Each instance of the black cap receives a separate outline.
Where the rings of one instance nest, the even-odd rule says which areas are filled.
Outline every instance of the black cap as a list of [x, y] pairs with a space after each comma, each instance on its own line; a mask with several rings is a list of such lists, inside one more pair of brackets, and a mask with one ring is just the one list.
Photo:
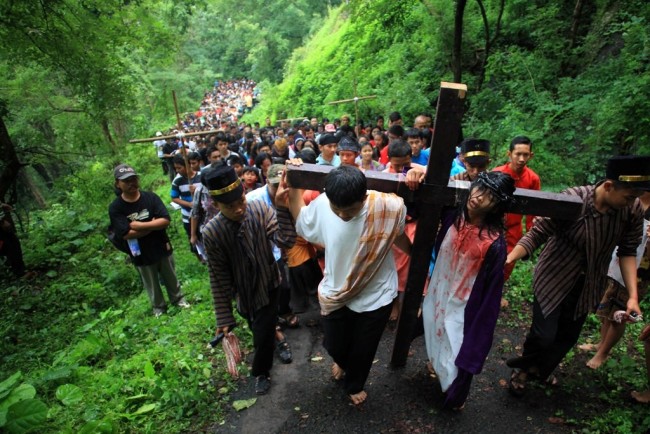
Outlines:
[[322, 145], [335, 144], [339, 142], [339, 138], [336, 135], [332, 134], [322, 134], [319, 138], [318, 143], [319, 141], [319, 145]]
[[350, 151], [360, 153], [360, 146], [356, 139], [346, 135], [341, 138], [338, 144], [338, 151]]
[[120, 180], [124, 180], [134, 176], [138, 176], [138, 175], [132, 167], [126, 164], [121, 164], [117, 166], [116, 166], [114, 170], [114, 175], [115, 179]]
[[470, 163], [478, 165], [485, 164], [490, 160], [490, 143], [488, 140], [480, 139], [468, 138], [461, 143], [460, 148], [461, 148], [460, 153], [463, 154], [464, 159]]
[[202, 180], [206, 186], [212, 198], [217, 201], [223, 203], [230, 203], [241, 198], [244, 191], [241, 181], [232, 167], [224, 165], [219, 165], [204, 176]]
[[640, 189], [650, 191], [650, 156], [631, 156], [619, 156], [608, 159], [606, 173], [606, 178], [612, 180], [625, 183], [632, 188]]

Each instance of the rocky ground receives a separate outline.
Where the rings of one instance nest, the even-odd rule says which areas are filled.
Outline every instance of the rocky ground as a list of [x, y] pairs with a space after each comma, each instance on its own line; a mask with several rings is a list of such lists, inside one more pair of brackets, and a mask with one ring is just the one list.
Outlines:
[[[578, 355], [558, 371], [559, 387], [530, 385], [524, 398], [515, 398], [508, 393], [507, 386], [510, 370], [505, 364], [505, 360], [517, 353], [529, 324], [527, 312], [505, 310], [500, 317], [493, 347], [483, 372], [475, 377], [465, 409], [459, 413], [440, 409], [442, 395], [435, 379], [428, 375], [425, 366], [426, 359], [423, 338], [414, 340], [406, 367], [394, 370], [389, 364], [395, 333], [387, 328], [384, 334], [366, 388], [369, 398], [359, 409], [351, 404], [340, 386], [330, 378], [331, 359], [322, 346], [322, 332], [318, 324], [318, 312], [314, 310], [301, 316], [301, 327], [286, 332], [293, 349], [294, 362], [286, 366], [277, 361], [272, 372], [272, 387], [269, 394], [258, 398], [254, 406], [238, 412], [231, 408], [224, 423], [210, 428], [210, 432], [256, 433], [534, 433], [561, 433], [579, 430], [582, 417], [598, 414], [605, 404], [597, 398], [603, 392], [591, 379], [595, 374], [583, 367], [587, 355]], [[240, 380], [240, 387], [232, 396], [232, 401], [254, 397], [253, 379]]]

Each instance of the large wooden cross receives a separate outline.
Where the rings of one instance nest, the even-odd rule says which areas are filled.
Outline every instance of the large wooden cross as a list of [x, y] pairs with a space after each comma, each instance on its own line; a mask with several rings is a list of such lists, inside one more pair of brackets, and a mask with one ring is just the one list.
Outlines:
[[358, 102], [363, 100], [372, 99], [376, 98], [376, 95], [371, 95], [358, 97], [357, 92], [357, 83], [355, 78], [353, 85], [354, 94], [353, 98], [334, 101], [327, 103], [330, 105], [336, 105], [340, 104], [353, 102], [355, 109], [355, 116], [354, 129], [356, 134], [359, 135], [359, 133], [357, 130], [357, 125], [359, 121], [358, 108]]
[[[442, 208], [456, 204], [465, 195], [469, 183], [461, 181], [449, 181], [449, 175], [459, 137], [460, 128], [467, 89], [465, 85], [442, 82], [441, 86], [434, 131], [426, 178], [424, 182], [416, 192], [410, 191], [403, 182], [403, 175], [366, 171], [368, 189], [395, 193], [404, 198], [405, 202], [414, 202], [418, 205], [419, 215], [411, 255], [409, 274], [394, 344], [391, 364], [394, 368], [404, 366], [417, 322], [417, 314], [422, 298], [422, 293], [428, 272], [430, 260], [438, 230]], [[574, 196], [522, 189], [517, 189], [514, 194], [515, 199], [507, 211], [511, 213], [543, 216], [571, 220], [578, 217], [582, 208], [582, 201]], [[289, 183], [293, 187], [322, 191], [326, 175], [334, 167], [305, 164], [301, 166], [288, 166], [287, 175]]]
[[[133, 139], [129, 140], [129, 143], [143, 143], [176, 138], [180, 138], [181, 142], [181, 153], [183, 157], [188, 181], [188, 186], [192, 184], [190, 176], [191, 172], [185, 142], [185, 137], [209, 134], [219, 132], [215, 130], [216, 131], [205, 131], [190, 133], [181, 133], [174, 135], [159, 136], [151, 138]], [[180, 133], [183, 129], [183, 125], [180, 117], [176, 95], [175, 91], [172, 90], [173, 103], [177, 120], [177, 127]]]

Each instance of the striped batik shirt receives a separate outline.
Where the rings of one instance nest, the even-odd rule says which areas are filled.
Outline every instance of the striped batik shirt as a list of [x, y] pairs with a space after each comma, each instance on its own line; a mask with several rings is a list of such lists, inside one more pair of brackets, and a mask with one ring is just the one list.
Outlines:
[[269, 291], [280, 285], [280, 275], [273, 255], [272, 242], [282, 248], [290, 248], [295, 244], [296, 232], [288, 210], [284, 208], [275, 209], [262, 201], [248, 201], [244, 219], [240, 222], [229, 220], [221, 212], [207, 223], [202, 231], [203, 239], [207, 255], [210, 281], [218, 327], [235, 326], [235, 319], [232, 312], [232, 297], [236, 298], [238, 310], [251, 319], [256, 311], [269, 303]]
[[584, 285], [574, 314], [575, 318], [584, 315], [595, 308], [605, 291], [608, 267], [614, 248], [618, 246], [618, 256], [635, 256], [637, 247], [641, 240], [643, 224], [643, 212], [638, 199], [633, 205], [617, 210], [611, 209], [602, 215], [594, 206], [594, 196], [597, 185], [569, 188], [564, 193], [580, 197], [583, 201], [582, 215], [575, 221], [566, 221], [537, 217], [533, 227], [518, 243], [530, 254], [544, 243], [546, 245], [539, 257], [534, 273], [533, 284], [534, 293], [545, 317], [556, 309], [562, 301], [570, 292], [577, 280], [584, 274]]

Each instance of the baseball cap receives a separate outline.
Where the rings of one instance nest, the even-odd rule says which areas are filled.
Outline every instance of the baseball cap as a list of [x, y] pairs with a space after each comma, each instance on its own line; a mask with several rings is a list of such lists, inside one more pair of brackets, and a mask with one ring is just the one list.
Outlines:
[[269, 167], [267, 174], [267, 179], [270, 184], [279, 184], [285, 169], [285, 165], [281, 164], [274, 164]]
[[117, 166], [116, 166], [114, 170], [114, 178], [118, 180], [124, 180], [131, 177], [135, 176], [139, 176], [138, 175], [132, 167], [126, 164], [121, 164]]

